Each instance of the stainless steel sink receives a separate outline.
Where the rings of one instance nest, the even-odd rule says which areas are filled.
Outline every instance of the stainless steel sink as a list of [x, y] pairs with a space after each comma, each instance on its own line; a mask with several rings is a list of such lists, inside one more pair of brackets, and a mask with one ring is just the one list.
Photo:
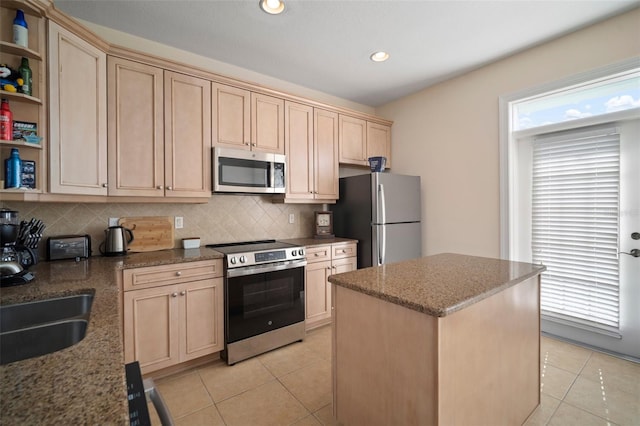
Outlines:
[[0, 333], [2, 333], [41, 324], [82, 316], [90, 312], [93, 299], [93, 294], [83, 294], [54, 298], [31, 302], [0, 306]]
[[82, 340], [86, 334], [93, 298], [93, 292], [81, 294], [10, 305], [0, 306], [0, 364], [4, 365], [13, 362], [47, 354], [72, 346]]
[[79, 342], [85, 337], [88, 323], [87, 320], [77, 319], [72, 320], [67, 320], [30, 327], [7, 332], [0, 334], [0, 364], [5, 364], [51, 353], [71, 346]]

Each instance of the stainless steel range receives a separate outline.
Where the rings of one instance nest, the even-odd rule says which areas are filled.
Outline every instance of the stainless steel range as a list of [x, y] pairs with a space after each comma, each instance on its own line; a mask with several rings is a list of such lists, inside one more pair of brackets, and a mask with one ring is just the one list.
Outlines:
[[305, 317], [304, 270], [306, 264], [304, 247], [272, 240], [212, 245], [207, 246], [224, 254], [225, 274], [225, 349], [222, 354], [229, 365], [287, 344], [304, 339], [305, 334], [304, 321]]

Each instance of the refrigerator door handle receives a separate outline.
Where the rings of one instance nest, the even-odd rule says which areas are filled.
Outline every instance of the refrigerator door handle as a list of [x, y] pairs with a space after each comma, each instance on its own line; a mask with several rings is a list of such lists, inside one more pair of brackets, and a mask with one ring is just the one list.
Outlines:
[[382, 240], [380, 246], [379, 265], [381, 265], [385, 263], [386, 251], [386, 225], [381, 227], [382, 229], [381, 236], [382, 234]]
[[378, 184], [378, 201], [377, 205], [378, 211], [378, 223], [382, 224], [386, 224], [386, 206], [384, 188], [384, 184]]

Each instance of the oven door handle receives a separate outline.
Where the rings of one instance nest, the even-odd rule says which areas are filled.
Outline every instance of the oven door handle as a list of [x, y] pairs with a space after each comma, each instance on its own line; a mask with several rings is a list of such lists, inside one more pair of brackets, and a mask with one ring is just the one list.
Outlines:
[[292, 261], [282, 262], [275, 264], [258, 265], [249, 267], [243, 267], [235, 269], [228, 269], [227, 273], [227, 277], [232, 278], [242, 276], [252, 275], [260, 273], [272, 272], [276, 271], [292, 269], [306, 266], [307, 264], [306, 260], [300, 260], [298, 261]]

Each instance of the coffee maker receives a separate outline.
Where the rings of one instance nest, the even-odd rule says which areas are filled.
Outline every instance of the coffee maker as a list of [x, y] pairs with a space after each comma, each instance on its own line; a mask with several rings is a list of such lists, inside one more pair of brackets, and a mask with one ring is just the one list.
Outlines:
[[41, 221], [33, 219], [29, 222], [23, 221], [19, 223], [18, 216], [18, 212], [4, 208], [0, 210], [0, 287], [24, 284], [31, 281], [36, 277], [33, 273], [28, 271], [28, 268], [36, 264], [38, 260], [37, 253], [37, 246], [42, 236], [44, 225]]

